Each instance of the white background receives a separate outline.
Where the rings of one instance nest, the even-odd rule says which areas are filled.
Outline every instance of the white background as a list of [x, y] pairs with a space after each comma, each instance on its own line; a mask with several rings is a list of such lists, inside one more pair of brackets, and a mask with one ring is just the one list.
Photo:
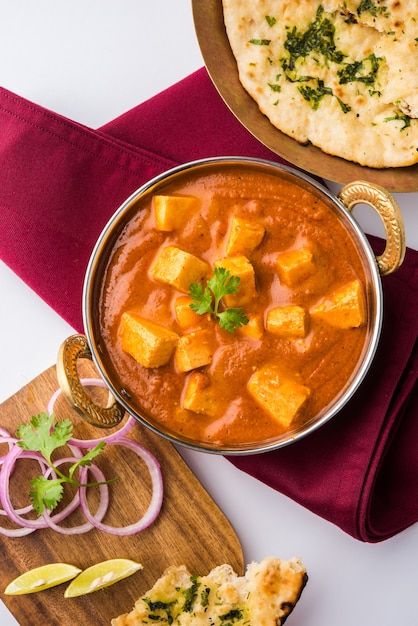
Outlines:
[[[190, 0], [0, 0], [0, 85], [72, 119], [93, 127], [100, 126], [186, 76], [203, 65], [193, 26]], [[203, 484], [231, 521], [241, 540], [246, 561], [258, 560], [270, 554], [284, 558], [301, 555], [311, 577], [299, 604], [287, 623], [291, 626], [385, 626], [417, 624], [417, 589], [418, 524], [391, 539], [376, 545], [361, 543], [283, 496], [237, 470], [221, 457], [182, 450], [182, 454]], [[0, 262], [0, 403], [55, 362], [58, 346], [73, 330]], [[404, 215], [409, 246], [418, 248], [418, 194], [395, 194]], [[357, 217], [367, 232], [382, 234], [381, 224], [367, 211]], [[10, 626], [17, 622], [0, 602], [0, 624]], [[34, 617], [31, 626], [48, 622], [48, 616]]]

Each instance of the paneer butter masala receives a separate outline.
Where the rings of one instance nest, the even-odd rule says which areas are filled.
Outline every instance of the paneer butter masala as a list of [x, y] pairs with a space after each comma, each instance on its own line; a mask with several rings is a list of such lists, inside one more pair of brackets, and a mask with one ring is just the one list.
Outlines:
[[137, 202], [137, 211], [125, 227], [114, 246], [105, 274], [100, 303], [101, 335], [113, 377], [118, 380], [123, 394], [134, 399], [142, 411], [174, 434], [221, 446], [272, 439], [316, 417], [347, 384], [361, 355], [366, 336], [367, 302], [364, 267], [353, 240], [329, 205], [286, 178], [232, 164], [220, 171], [210, 170], [197, 175], [187, 172]]

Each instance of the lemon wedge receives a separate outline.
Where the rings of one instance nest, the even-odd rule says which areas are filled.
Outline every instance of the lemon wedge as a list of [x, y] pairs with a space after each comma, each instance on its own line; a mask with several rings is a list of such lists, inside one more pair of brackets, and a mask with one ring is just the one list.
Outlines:
[[19, 576], [8, 585], [4, 591], [5, 595], [20, 595], [33, 593], [50, 588], [68, 581], [76, 577], [82, 570], [72, 565], [64, 563], [51, 563], [30, 570]]
[[140, 564], [128, 559], [118, 558], [120, 559], [111, 559], [95, 564], [81, 572], [69, 585], [65, 591], [64, 596], [70, 598], [88, 594], [113, 584], [131, 575], [144, 567]]

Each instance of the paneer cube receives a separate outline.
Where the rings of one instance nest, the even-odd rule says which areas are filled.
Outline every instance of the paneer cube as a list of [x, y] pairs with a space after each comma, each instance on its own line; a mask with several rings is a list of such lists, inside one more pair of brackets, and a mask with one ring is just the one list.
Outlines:
[[332, 326], [344, 329], [359, 327], [365, 323], [367, 318], [366, 305], [364, 291], [361, 282], [356, 279], [336, 291], [322, 300], [310, 309], [310, 314], [312, 318], [322, 320]]
[[231, 276], [235, 276], [240, 278], [239, 288], [237, 293], [233, 294], [228, 294], [223, 297], [223, 301], [227, 307], [240, 307], [254, 300], [257, 296], [255, 278], [255, 272], [253, 267], [247, 257], [243, 256], [237, 256], [220, 259], [215, 262], [215, 267], [222, 267], [229, 271]]
[[215, 416], [218, 408], [219, 398], [217, 393], [211, 385], [209, 376], [200, 372], [193, 372], [187, 377], [181, 403], [182, 408], [192, 411], [196, 413], [211, 416]]
[[302, 338], [306, 336], [308, 327], [308, 316], [306, 311], [303, 307], [296, 305], [291, 305], [287, 306], [271, 308], [267, 313], [266, 320], [266, 329], [270, 332], [281, 337], [292, 338]]
[[254, 315], [248, 315], [248, 324], [244, 325], [239, 328], [239, 332], [249, 337], [256, 339], [262, 339], [264, 332], [264, 327], [263, 316], [260, 314], [256, 314]]
[[208, 329], [204, 329], [188, 333], [180, 337], [178, 341], [175, 353], [175, 363], [179, 372], [183, 373], [207, 365], [212, 362], [213, 352], [212, 334]]
[[155, 260], [150, 269], [151, 277], [156, 281], [168, 284], [185, 293], [188, 293], [190, 284], [196, 282], [200, 282], [207, 273], [209, 269], [208, 264], [197, 257], [175, 246], [166, 246], [160, 249]]
[[310, 390], [305, 386], [293, 380], [282, 374], [277, 366], [273, 365], [266, 365], [255, 371], [247, 385], [248, 391], [259, 405], [273, 418], [278, 421], [284, 429], [288, 429], [300, 412], [310, 396]]
[[199, 201], [196, 197], [190, 196], [175, 196], [157, 195], [153, 197], [153, 206], [155, 219], [156, 229], [160, 231], [169, 232], [174, 230], [183, 228], [194, 214], [199, 210]]
[[226, 254], [229, 256], [243, 255], [249, 257], [254, 250], [260, 245], [265, 233], [265, 229], [263, 225], [259, 223], [246, 220], [236, 216], [235, 215], [232, 219], [226, 247]]
[[290, 251], [279, 254], [276, 261], [276, 270], [282, 283], [290, 287], [293, 287], [307, 278], [315, 272], [315, 265], [312, 252], [308, 247], [302, 247]]
[[206, 321], [206, 316], [197, 313], [191, 309], [190, 304], [192, 301], [192, 297], [185, 295], [176, 298], [174, 305], [174, 309], [177, 322], [183, 330], [191, 329], [200, 325]]
[[178, 339], [178, 335], [174, 332], [161, 325], [144, 318], [134, 312], [123, 312], [119, 329], [119, 334], [123, 351], [129, 354], [139, 363], [147, 368], [159, 367], [166, 364], [170, 359], [176, 346]]

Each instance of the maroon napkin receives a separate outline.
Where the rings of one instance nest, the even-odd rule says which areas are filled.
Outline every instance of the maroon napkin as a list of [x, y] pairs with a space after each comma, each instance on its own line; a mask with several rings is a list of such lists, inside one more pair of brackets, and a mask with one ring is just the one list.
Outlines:
[[[281, 160], [252, 137], [226, 108], [202, 68], [184, 80], [97, 130], [85, 127], [26, 100], [4, 89], [0, 89], [0, 256], [25, 282], [78, 331], [82, 331], [81, 298], [84, 275], [89, 257], [97, 237], [109, 218], [127, 196], [152, 177], [177, 164], [203, 157], [226, 155], [242, 155]], [[230, 459], [232, 463], [295, 500], [358, 539], [373, 542], [382, 540], [418, 521], [418, 432], [417, 361], [418, 253], [409, 249], [404, 265], [396, 274], [383, 279], [385, 302], [384, 328], [376, 360], [362, 387], [343, 412], [314, 434], [296, 444], [268, 454]], [[379, 247], [383, 243], [373, 238], [373, 244]]]
[[[339, 526], [353, 536], [365, 541], [376, 542], [390, 537], [418, 520], [418, 352], [417, 348], [418, 320], [418, 252], [409, 249], [403, 266], [394, 274], [383, 279], [384, 299], [384, 320], [381, 338], [374, 362], [359, 390], [337, 417], [309, 436], [295, 444], [271, 453], [244, 458], [230, 459], [235, 465], [275, 488], [311, 510]], [[379, 248], [379, 240], [370, 237], [372, 244]]]

